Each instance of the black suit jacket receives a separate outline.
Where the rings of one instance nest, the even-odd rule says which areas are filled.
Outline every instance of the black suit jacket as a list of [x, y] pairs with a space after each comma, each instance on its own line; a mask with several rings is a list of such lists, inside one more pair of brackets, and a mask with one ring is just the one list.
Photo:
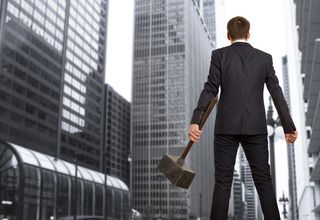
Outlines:
[[219, 87], [221, 87], [220, 98], [217, 108], [217, 112], [215, 124], [215, 134], [242, 134], [246, 135], [263, 134], [267, 134], [266, 118], [263, 95], [264, 85], [265, 83], [270, 93], [276, 108], [285, 133], [288, 133], [296, 130], [295, 126], [290, 115], [288, 107], [283, 95], [279, 82], [274, 70], [271, 55], [252, 47], [249, 43], [241, 42], [236, 42], [229, 46], [215, 50], [212, 53], [209, 74], [202, 91], [196, 108], [193, 112], [191, 123], [199, 124], [202, 115], [209, 102], [213, 97], [218, 95]]

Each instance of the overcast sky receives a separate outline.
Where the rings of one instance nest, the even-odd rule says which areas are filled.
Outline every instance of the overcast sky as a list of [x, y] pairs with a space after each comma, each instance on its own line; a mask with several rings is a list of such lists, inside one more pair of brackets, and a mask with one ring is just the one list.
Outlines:
[[117, 91], [128, 100], [131, 100], [131, 79], [132, 61], [132, 57], [133, 49], [132, 51], [133, 35], [134, 11], [134, 0], [109, 0], [108, 32], [107, 41], [107, 55], [106, 78], [106, 82], [109, 84]]
[[[239, 15], [246, 17], [251, 23], [251, 38], [249, 41], [253, 46], [272, 54], [275, 68], [280, 81], [282, 79], [281, 64], [281, 59], [286, 53], [287, 49], [286, 34], [285, 1], [273, 0], [216, 0], [216, 5], [217, 19], [216, 17], [217, 46], [221, 47], [229, 44], [226, 38], [226, 23], [231, 17]], [[131, 101], [131, 78], [132, 62], [133, 22], [134, 0], [109, 0], [109, 16], [108, 31], [107, 54], [106, 82], [127, 99]], [[286, 146], [283, 139], [278, 136], [276, 146], [277, 180], [278, 199], [284, 190], [288, 196], [288, 173], [287, 175]]]

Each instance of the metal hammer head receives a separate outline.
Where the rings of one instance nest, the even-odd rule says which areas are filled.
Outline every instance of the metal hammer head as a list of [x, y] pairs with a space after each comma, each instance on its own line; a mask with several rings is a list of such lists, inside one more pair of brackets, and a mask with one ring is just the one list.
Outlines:
[[160, 161], [158, 168], [173, 185], [183, 188], [188, 189], [191, 184], [193, 179], [195, 175], [195, 172], [193, 171], [184, 163], [181, 165], [177, 162], [181, 156], [177, 156], [165, 154]]

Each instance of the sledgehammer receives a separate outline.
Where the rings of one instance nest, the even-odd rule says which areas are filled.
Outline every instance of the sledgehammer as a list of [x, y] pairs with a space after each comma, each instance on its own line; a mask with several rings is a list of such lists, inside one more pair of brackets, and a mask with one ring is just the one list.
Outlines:
[[[193, 179], [195, 175], [195, 172], [191, 170], [191, 168], [185, 164], [185, 159], [191, 148], [194, 142], [190, 141], [189, 142], [185, 148], [181, 156], [170, 155], [168, 154], [163, 155], [163, 156], [159, 163], [158, 168], [173, 185], [183, 188], [188, 189], [191, 184]], [[205, 122], [210, 114], [218, 99], [217, 97], [214, 97], [209, 103], [202, 117], [199, 125], [199, 129], [201, 130], [205, 123]]]

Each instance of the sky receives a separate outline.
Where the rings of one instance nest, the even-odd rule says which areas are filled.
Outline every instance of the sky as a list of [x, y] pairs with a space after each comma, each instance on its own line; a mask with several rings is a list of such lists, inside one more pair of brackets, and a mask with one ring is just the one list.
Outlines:
[[106, 71], [106, 83], [110, 84], [111, 86], [125, 98], [130, 101], [131, 99], [131, 80], [132, 58], [133, 31], [134, 15], [134, 0], [109, 0], [108, 26], [107, 41], [107, 48]]
[[[255, 47], [270, 53], [273, 57], [274, 66], [280, 82], [282, 78], [281, 65], [281, 58], [285, 55], [287, 50], [286, 33], [286, 8], [285, 1], [273, 0], [216, 0], [216, 10], [217, 16], [216, 21], [217, 43], [217, 47], [227, 46], [229, 43], [226, 38], [226, 24], [229, 19], [235, 16], [240, 15], [245, 17], [251, 22], [251, 37], [248, 42]], [[107, 51], [106, 82], [128, 100], [131, 101], [132, 44], [133, 40], [134, 8], [134, 0], [109, 0], [109, 13]], [[283, 190], [288, 196], [288, 180], [286, 154], [286, 145], [284, 141], [282, 131], [278, 129], [276, 139], [277, 189], [278, 198], [282, 195]], [[267, 93], [265, 96], [267, 106]]]

